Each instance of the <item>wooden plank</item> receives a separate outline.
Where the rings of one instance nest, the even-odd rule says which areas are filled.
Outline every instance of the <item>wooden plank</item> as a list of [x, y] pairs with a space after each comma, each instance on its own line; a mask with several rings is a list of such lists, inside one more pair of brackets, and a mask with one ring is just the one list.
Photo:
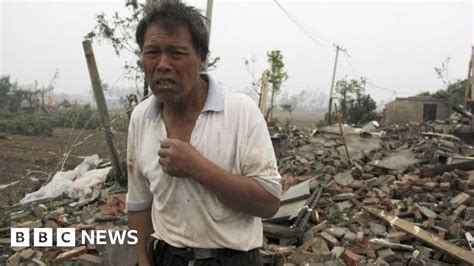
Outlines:
[[447, 253], [456, 258], [470, 264], [474, 264], [474, 254], [469, 251], [456, 246], [447, 241], [442, 239], [436, 235], [430, 233], [424, 230], [419, 227], [414, 225], [407, 221], [398, 217], [377, 209], [369, 207], [363, 207], [366, 211], [388, 222], [392, 225], [433, 246], [446, 253]]
[[444, 165], [428, 168], [422, 168], [421, 171], [421, 177], [425, 178], [426, 177], [434, 177], [434, 176], [443, 174], [444, 172], [448, 172], [453, 170], [456, 169], [467, 171], [474, 170], [474, 161], [465, 161], [467, 162], [463, 162], [449, 165]]

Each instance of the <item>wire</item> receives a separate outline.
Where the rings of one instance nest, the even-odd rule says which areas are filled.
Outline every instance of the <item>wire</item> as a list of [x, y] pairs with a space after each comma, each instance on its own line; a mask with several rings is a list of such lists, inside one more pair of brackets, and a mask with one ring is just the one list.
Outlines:
[[[319, 46], [320, 46], [323, 51], [330, 56], [325, 46], [332, 49], [333, 47], [328, 43], [332, 43], [321, 36], [321, 35], [314, 31], [295, 16], [288, 11], [276, 0], [273, 1], [285, 14], [299, 29]], [[368, 79], [366, 75], [364, 75], [366, 80], [366, 84], [373, 88], [393, 92], [393, 94], [397, 95], [397, 93], [404, 94], [413, 94], [413, 92], [402, 91], [388, 88], [375, 84], [374, 82]], [[346, 49], [339, 49], [344, 53], [347, 65], [357, 77], [362, 75], [357, 75], [358, 71], [355, 68], [350, 59], [350, 56]], [[337, 50], [338, 49], [336, 45], [335, 45]]]
[[327, 50], [324, 46], [325, 46], [332, 49], [332, 46], [331, 46], [329, 41], [324, 40], [320, 35], [312, 30], [295, 16], [293, 15], [282, 6], [281, 5], [277, 0], [274, 0], [274, 2], [285, 14], [300, 30], [318, 45], [325, 52], [330, 56], [328, 51]]
[[355, 76], [357, 76], [364, 77], [366, 81], [366, 84], [373, 88], [388, 91], [395, 93], [406, 94], [413, 94], [413, 92], [403, 91], [388, 88], [376, 84], [365, 75], [361, 75], [358, 72], [350, 59], [351, 59], [350, 55], [348, 54], [346, 50], [342, 50], [344, 53], [345, 57], [345, 61], [349, 67], [352, 71]]

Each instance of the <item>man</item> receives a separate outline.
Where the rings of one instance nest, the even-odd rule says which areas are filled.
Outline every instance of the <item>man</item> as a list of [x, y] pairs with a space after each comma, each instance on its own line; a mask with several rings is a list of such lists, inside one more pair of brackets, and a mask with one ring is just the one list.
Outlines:
[[[134, 108], [130, 122], [128, 141], [128, 185], [127, 204], [130, 228], [138, 231], [137, 255], [140, 265], [189, 265], [260, 265], [259, 248], [262, 244], [262, 229], [261, 218], [272, 217], [278, 209], [281, 191], [280, 180], [273, 149], [266, 124], [255, 103], [247, 96], [226, 92], [208, 75], [199, 73], [203, 70], [208, 51], [208, 33], [199, 10], [180, 3], [162, 5], [148, 12], [137, 27], [136, 38], [141, 50], [141, 57], [144, 73], [153, 95]], [[147, 240], [152, 234], [151, 248], [147, 253]]]

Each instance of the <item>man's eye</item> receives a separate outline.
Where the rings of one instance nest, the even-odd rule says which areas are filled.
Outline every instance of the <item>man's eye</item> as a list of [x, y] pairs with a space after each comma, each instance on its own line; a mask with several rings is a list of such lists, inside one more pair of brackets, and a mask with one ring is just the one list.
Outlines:
[[145, 51], [145, 54], [149, 56], [154, 56], [158, 54], [159, 53], [155, 50], [147, 50], [149, 51]]

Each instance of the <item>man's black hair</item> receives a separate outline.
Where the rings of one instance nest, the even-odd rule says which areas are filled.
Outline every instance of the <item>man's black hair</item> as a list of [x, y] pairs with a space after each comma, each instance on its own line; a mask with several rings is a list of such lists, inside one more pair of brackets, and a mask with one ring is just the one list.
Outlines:
[[151, 25], [157, 25], [167, 30], [171, 33], [176, 33], [179, 27], [183, 27], [188, 30], [191, 36], [191, 41], [195, 49], [202, 61], [206, 61], [206, 58], [209, 52], [208, 31], [204, 21], [206, 18], [200, 14], [199, 10], [195, 8], [176, 1], [175, 3], [165, 3], [157, 7], [148, 8], [147, 12], [145, 12], [145, 16], [139, 22], [136, 32], [136, 41], [142, 51], [143, 50], [145, 30]]

